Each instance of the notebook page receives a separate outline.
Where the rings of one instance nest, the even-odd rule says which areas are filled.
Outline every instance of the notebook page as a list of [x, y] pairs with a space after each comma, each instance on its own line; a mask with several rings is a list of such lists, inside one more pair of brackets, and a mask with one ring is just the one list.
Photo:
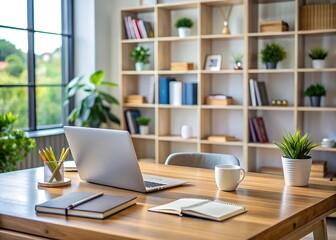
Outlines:
[[148, 209], [150, 211], [162, 212], [167, 213], [178, 214], [180, 215], [183, 209], [189, 206], [190, 206], [204, 202], [208, 201], [209, 200], [200, 199], [182, 198], [175, 201], [162, 205]]
[[233, 216], [243, 212], [245, 211], [245, 208], [242, 206], [229, 203], [222, 202], [216, 201], [210, 201], [212, 202], [205, 203], [205, 204], [190, 208], [186, 208], [183, 212], [194, 216], [204, 217], [208, 217], [212, 219], [224, 220], [225, 219]]

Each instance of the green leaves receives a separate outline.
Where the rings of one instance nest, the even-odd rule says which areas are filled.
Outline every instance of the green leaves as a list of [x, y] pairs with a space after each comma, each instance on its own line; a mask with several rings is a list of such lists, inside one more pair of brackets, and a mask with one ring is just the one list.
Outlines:
[[312, 96], [325, 96], [326, 94], [326, 90], [324, 86], [320, 84], [316, 84], [316, 85], [313, 84], [311, 85], [304, 91], [304, 95], [307, 96], [311, 97]]
[[149, 52], [149, 48], [145, 48], [141, 46], [138, 46], [134, 48], [130, 55], [131, 59], [135, 61], [136, 62], [141, 62], [145, 64], [147, 64], [149, 63], [149, 59], [150, 55]]
[[264, 63], [269, 62], [276, 63], [281, 61], [285, 59], [287, 54], [286, 53], [285, 49], [281, 45], [274, 43], [270, 44], [266, 44], [265, 49], [264, 47], [261, 51], [261, 61]]
[[309, 54], [307, 55], [313, 60], [318, 59], [322, 60], [326, 58], [328, 54], [328, 51], [322, 48], [316, 47], [311, 49]]
[[[114, 87], [118, 86], [117, 83], [111, 82], [103, 81], [104, 75], [103, 71], [100, 70], [95, 72], [90, 76], [89, 81], [85, 81], [84, 76], [80, 76], [73, 79], [68, 85], [66, 89], [67, 93], [66, 99], [64, 103], [67, 104], [69, 103], [71, 97], [77, 96], [81, 96], [82, 98], [79, 103], [72, 111], [68, 116], [68, 120], [71, 122], [78, 120], [79, 125], [83, 126], [98, 127], [103, 123], [112, 123], [120, 124], [119, 118], [110, 112], [113, 105], [119, 105], [119, 101], [109, 93], [98, 90], [100, 86], [109, 87]], [[77, 92], [82, 89], [81, 95]]]
[[189, 18], [184, 17], [177, 19], [177, 21], [175, 23], [175, 27], [178, 28], [182, 27], [191, 28], [193, 25], [193, 21]]
[[283, 137], [283, 142], [274, 142], [274, 144], [280, 148], [284, 154], [285, 157], [292, 159], [304, 159], [309, 158], [309, 154], [312, 149], [318, 146], [319, 146], [319, 144], [313, 143], [310, 141], [309, 136], [307, 133], [303, 136], [301, 138], [301, 135], [300, 130], [296, 130], [293, 134], [286, 132], [284, 136]]

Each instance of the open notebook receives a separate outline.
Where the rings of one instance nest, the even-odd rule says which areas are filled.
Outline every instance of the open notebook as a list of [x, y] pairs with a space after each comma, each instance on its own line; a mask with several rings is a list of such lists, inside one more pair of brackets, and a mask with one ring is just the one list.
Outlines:
[[222, 221], [229, 218], [245, 212], [247, 211], [244, 206], [239, 205], [231, 203], [218, 201], [216, 200], [214, 201], [205, 199], [189, 198], [182, 198], [175, 201], [162, 205], [148, 209], [150, 211], [164, 213], [175, 214], [181, 216], [184, 214], [187, 215], [203, 218], [219, 221]]

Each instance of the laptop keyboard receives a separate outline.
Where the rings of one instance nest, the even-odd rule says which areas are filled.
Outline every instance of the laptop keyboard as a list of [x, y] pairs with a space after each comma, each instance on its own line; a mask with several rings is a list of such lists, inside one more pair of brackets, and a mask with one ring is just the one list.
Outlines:
[[155, 183], [157, 182], [144, 181], [145, 187], [147, 188], [151, 188], [161, 186], [163, 186], [167, 184]]

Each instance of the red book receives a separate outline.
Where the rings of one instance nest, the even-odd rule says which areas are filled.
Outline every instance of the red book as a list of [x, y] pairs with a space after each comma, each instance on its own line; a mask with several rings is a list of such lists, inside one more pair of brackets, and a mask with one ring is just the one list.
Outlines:
[[257, 117], [253, 117], [252, 119], [253, 125], [254, 128], [257, 136], [258, 142], [263, 143], [263, 141], [260, 128], [258, 124], [258, 120]]
[[252, 142], [258, 142], [257, 135], [256, 136], [256, 131], [253, 125], [253, 119], [251, 118], [249, 118], [249, 127], [252, 140]]
[[262, 142], [267, 143], [265, 142], [269, 142], [265, 126], [264, 121], [262, 117], [258, 117], [257, 119], [258, 123], [258, 125], [260, 129], [262, 140]]
[[141, 39], [142, 38], [138, 27], [137, 22], [139, 20], [135, 19], [132, 19], [133, 24], [133, 28], [137, 39]]

